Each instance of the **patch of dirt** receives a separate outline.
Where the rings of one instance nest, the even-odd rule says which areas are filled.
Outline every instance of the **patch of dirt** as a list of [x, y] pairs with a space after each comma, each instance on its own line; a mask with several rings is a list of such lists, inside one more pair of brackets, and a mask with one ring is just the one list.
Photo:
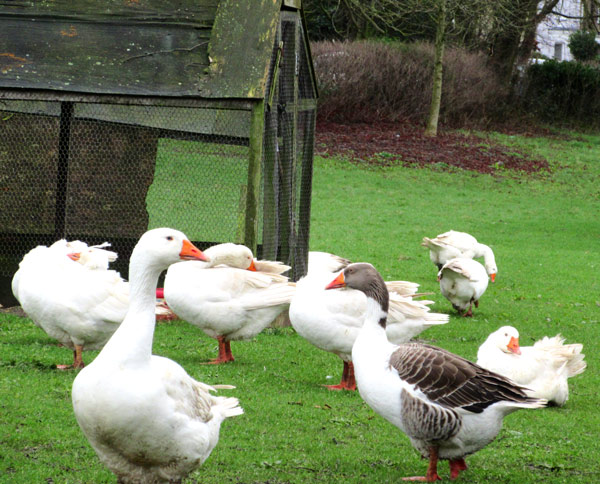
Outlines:
[[422, 127], [404, 123], [370, 123], [340, 124], [328, 122], [319, 122], [316, 131], [316, 153], [322, 156], [342, 155], [355, 162], [362, 162], [384, 166], [401, 163], [406, 165], [421, 167], [434, 164], [439, 169], [454, 167], [490, 174], [499, 174], [503, 169], [529, 173], [550, 172], [549, 163], [543, 159], [532, 158], [527, 154], [476, 136], [452, 132], [439, 132], [437, 137], [426, 137]]
[[27, 316], [26, 314], [20, 306], [6, 307], [4, 307], [0, 305], [0, 314], [3, 313], [10, 314], [26, 318]]

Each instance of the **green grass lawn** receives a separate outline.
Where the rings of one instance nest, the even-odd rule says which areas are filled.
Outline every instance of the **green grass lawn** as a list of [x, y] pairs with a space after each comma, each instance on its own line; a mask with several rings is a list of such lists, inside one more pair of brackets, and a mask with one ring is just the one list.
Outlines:
[[[248, 162], [248, 147], [242, 146], [160, 139], [154, 180], [146, 197], [149, 216], [149, 228], [173, 226], [175, 213], [177, 228], [186, 233], [190, 240], [213, 241], [235, 241], [236, 237], [241, 240], [240, 228], [239, 213], [245, 206], [245, 202]], [[208, 206], [211, 210], [203, 210]], [[214, 210], [217, 206], [222, 210]]]
[[[598, 344], [600, 315], [600, 136], [579, 136], [575, 139], [520, 138], [496, 134], [493, 139], [548, 158], [554, 170], [548, 175], [525, 176], [502, 172], [496, 176], [407, 168], [362, 168], [337, 159], [316, 159], [311, 226], [311, 250], [326, 250], [359, 261], [371, 261], [386, 279], [404, 279], [420, 283], [423, 291], [433, 291], [434, 311], [450, 313], [452, 322], [421, 334], [421, 338], [471, 359], [488, 334], [505, 323], [519, 328], [522, 346], [559, 331], [570, 342], [583, 342], [589, 369], [570, 381], [571, 396], [565, 407], [516, 412], [505, 419], [504, 428], [495, 441], [468, 459], [469, 470], [461, 474], [458, 483], [588, 483], [600, 481]], [[288, 328], [267, 330], [251, 341], [231, 344], [236, 362], [219, 367], [200, 365], [216, 355], [216, 342], [186, 323], [177, 321], [157, 325], [154, 352], [178, 361], [192, 376], [204, 382], [233, 384], [238, 388], [221, 392], [237, 396], [246, 413], [223, 423], [220, 442], [210, 458], [186, 483], [389, 483], [406, 476], [424, 475], [426, 465], [401, 432], [371, 411], [356, 393], [327, 391], [320, 385], [338, 382], [341, 372], [341, 360], [310, 345]], [[59, 347], [27, 319], [0, 314], [0, 483], [108, 483], [117, 480], [102, 466], [76, 424], [69, 398], [74, 373], [55, 371], [53, 364], [71, 362], [71, 351]], [[495, 285], [491, 283], [472, 319], [460, 319], [439, 292], [435, 270], [420, 240], [450, 229], [467, 231], [494, 249], [499, 270]], [[438, 467], [445, 481], [449, 475], [446, 462]], [[96, 352], [88, 352], [83, 359], [91, 362]]]

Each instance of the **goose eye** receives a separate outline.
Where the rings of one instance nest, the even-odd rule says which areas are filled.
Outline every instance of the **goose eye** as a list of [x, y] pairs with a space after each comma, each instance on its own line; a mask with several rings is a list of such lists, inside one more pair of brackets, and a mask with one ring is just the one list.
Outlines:
[[168, 236], [165, 238], [169, 241], [172, 241], [173, 239], [173, 237], [172, 236]]

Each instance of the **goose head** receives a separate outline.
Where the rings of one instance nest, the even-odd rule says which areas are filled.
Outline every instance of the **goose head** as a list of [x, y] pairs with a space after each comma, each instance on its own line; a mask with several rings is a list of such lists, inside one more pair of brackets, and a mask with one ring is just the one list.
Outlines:
[[491, 263], [485, 262], [484, 264], [486, 271], [488, 274], [493, 284], [495, 280], [498, 270], [495, 263]]
[[243, 245], [231, 243], [222, 243], [206, 249], [205, 253], [210, 259], [210, 266], [225, 265], [234, 268], [243, 269], [253, 271], [257, 271], [254, 260], [252, 251], [247, 247]]
[[511, 326], [503, 326], [488, 337], [488, 341], [495, 345], [504, 353], [511, 353], [519, 355], [521, 354], [519, 343], [519, 333], [517, 329]]
[[102, 249], [98, 246], [91, 246], [77, 252], [69, 252], [68, 257], [89, 269], [108, 269], [110, 262], [114, 262], [118, 256], [115, 252]]
[[[383, 279], [379, 272], [370, 263], [355, 263], [349, 265], [331, 282], [327, 285], [325, 289], [331, 289], [347, 287], [361, 291], [369, 298], [377, 302], [384, 313], [387, 313], [389, 306], [389, 294], [387, 288]], [[379, 323], [385, 328], [385, 319]]]
[[174, 229], [166, 228], [156, 228], [148, 231], [141, 236], [132, 253], [130, 261], [131, 266], [143, 265], [148, 268], [156, 270], [160, 272], [165, 269], [170, 265], [181, 260], [195, 260], [208, 262], [209, 258], [202, 253], [198, 248], [193, 245], [183, 233]]
[[484, 258], [484, 266], [488, 275], [494, 284], [498, 270], [496, 265], [495, 258], [494, 254], [491, 248], [483, 244], [479, 244], [482, 253]]

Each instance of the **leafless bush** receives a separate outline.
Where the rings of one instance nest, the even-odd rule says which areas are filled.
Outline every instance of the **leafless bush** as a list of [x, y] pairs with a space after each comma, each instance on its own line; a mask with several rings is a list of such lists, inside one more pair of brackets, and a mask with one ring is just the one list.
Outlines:
[[[327, 42], [313, 43], [312, 50], [320, 91], [319, 118], [326, 121], [351, 122], [379, 120], [384, 121], [407, 120], [420, 123], [425, 121], [429, 109], [433, 63], [433, 47], [430, 43], [392, 44], [377, 42]], [[504, 90], [493, 72], [486, 64], [485, 56], [457, 48], [447, 48], [444, 60], [444, 79], [440, 119], [443, 124], [457, 126], [468, 124], [485, 124], [504, 98]]]

